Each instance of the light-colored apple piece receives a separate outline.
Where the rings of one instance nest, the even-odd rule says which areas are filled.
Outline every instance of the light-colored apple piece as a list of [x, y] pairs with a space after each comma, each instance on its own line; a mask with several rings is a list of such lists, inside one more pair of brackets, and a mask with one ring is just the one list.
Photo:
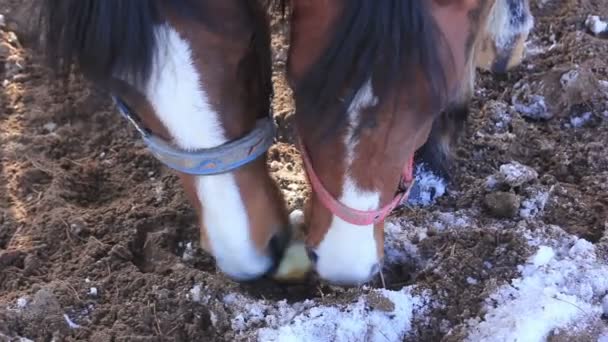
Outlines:
[[312, 263], [308, 256], [303, 242], [293, 242], [286, 250], [282, 261], [273, 277], [277, 280], [282, 281], [298, 281], [304, 279], [312, 268]]

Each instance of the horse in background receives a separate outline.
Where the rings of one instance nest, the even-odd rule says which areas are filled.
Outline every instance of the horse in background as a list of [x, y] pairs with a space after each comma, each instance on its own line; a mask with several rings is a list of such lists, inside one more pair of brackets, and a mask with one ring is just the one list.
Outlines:
[[320, 277], [334, 284], [355, 285], [367, 282], [381, 270], [383, 263], [384, 239], [383, 232], [385, 217], [406, 199], [412, 184], [413, 159], [416, 152], [437, 167], [444, 168], [449, 160], [449, 149], [464, 125], [472, 95], [477, 66], [501, 73], [519, 64], [522, 58], [523, 44], [532, 26], [528, 0], [334, 0], [291, 0], [291, 45], [288, 56], [287, 75], [295, 97], [296, 110], [295, 117], [304, 165], [312, 187], [311, 196], [305, 208], [308, 253]]
[[201, 247], [214, 256], [220, 270], [236, 281], [252, 280], [274, 272], [290, 238], [289, 223], [285, 205], [277, 186], [271, 178], [265, 159], [267, 150], [274, 141], [274, 124], [270, 109], [272, 91], [269, 19], [267, 13], [269, 4], [262, 0], [171, 0], [43, 0], [39, 9], [43, 46], [50, 65], [61, 79], [68, 80], [73, 66], [87, 78], [113, 96], [120, 111], [137, 129], [154, 156], [177, 173], [190, 202], [197, 213]]

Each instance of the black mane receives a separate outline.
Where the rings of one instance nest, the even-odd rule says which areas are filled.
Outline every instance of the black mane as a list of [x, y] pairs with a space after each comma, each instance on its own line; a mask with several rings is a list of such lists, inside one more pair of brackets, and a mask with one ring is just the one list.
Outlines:
[[[427, 80], [432, 104], [439, 108], [433, 108], [434, 113], [446, 102], [447, 88], [444, 65], [446, 61], [442, 43], [442, 35], [430, 13], [428, 0], [344, 0], [343, 13], [333, 28], [328, 46], [302, 79], [293, 87], [298, 111], [305, 112], [306, 116], [297, 116], [300, 123], [312, 131], [316, 131], [324, 138], [341, 128], [346, 121], [348, 107], [359, 89], [373, 76], [374, 93], [382, 104], [396, 85], [415, 81], [415, 73], [420, 69]], [[362, 120], [361, 126], [373, 125], [376, 118], [372, 110]], [[398, 113], [393, 113], [391, 119], [393, 121]], [[420, 85], [411, 83], [414, 88]], [[411, 98], [413, 105], [416, 99]]]
[[[59, 75], [67, 78], [73, 66], [77, 66], [85, 76], [102, 84], [113, 75], [118, 74], [131, 80], [138, 85], [144, 84], [149, 78], [158, 41], [153, 27], [164, 22], [160, 7], [166, 4], [177, 10], [180, 15], [195, 17], [214, 29], [218, 29], [223, 21], [205, 10], [208, 3], [200, 0], [98, 0], [41, 0], [37, 25], [40, 32], [42, 47], [49, 66]], [[270, 56], [270, 52], [264, 52], [265, 39], [260, 39], [261, 22], [256, 22], [256, 36], [252, 41], [258, 53]], [[240, 4], [248, 14], [252, 14], [252, 5], [249, 0], [241, 0]], [[274, 4], [274, 0], [257, 0], [265, 9]]]
[[157, 0], [64, 0], [60, 1], [44, 0], [40, 12], [40, 23], [43, 47], [50, 67], [61, 76], [67, 77], [73, 64], [77, 65], [84, 75], [98, 81], [105, 80], [114, 73], [126, 75], [139, 83], [147, 81], [153, 62], [153, 55], [157, 42], [153, 27], [161, 22]]

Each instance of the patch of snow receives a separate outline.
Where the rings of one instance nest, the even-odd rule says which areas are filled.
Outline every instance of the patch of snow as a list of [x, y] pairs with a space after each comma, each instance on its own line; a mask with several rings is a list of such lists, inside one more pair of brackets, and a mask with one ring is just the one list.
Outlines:
[[[601, 301], [608, 289], [608, 266], [598, 260], [594, 245], [585, 240], [567, 235], [558, 239], [545, 239], [549, 244], [540, 245], [535, 254], [531, 256], [526, 264], [520, 267], [521, 277], [512, 280], [510, 284], [501, 287], [487, 299], [485, 304], [486, 316], [482, 319], [473, 319], [468, 322], [469, 333], [466, 341], [544, 341], [551, 332], [558, 328], [581, 329], [603, 312]], [[529, 245], [537, 245], [542, 243], [543, 239], [536, 237], [530, 237], [528, 232]]]
[[528, 94], [530, 95], [525, 95], [523, 101], [519, 101], [514, 97], [512, 101], [514, 109], [519, 112], [521, 116], [536, 120], [547, 120], [552, 118], [553, 114], [549, 112], [544, 96], [533, 94]]
[[424, 165], [416, 165], [414, 174], [415, 180], [409, 195], [408, 204], [420, 206], [428, 206], [434, 203], [435, 200], [445, 194], [447, 185], [446, 180], [436, 175], [425, 167]]
[[600, 19], [599, 16], [595, 15], [590, 15], [585, 19], [585, 24], [590, 31], [596, 36], [608, 31], [608, 23]]
[[517, 187], [534, 180], [538, 178], [538, 173], [532, 168], [515, 161], [501, 165], [499, 169], [499, 172], [486, 178], [485, 184], [487, 189], [492, 190], [498, 186], [503, 184], [512, 187]]
[[469, 227], [473, 224], [467, 214], [462, 211], [455, 212], [438, 212], [429, 223], [418, 224], [404, 217], [396, 217], [386, 221], [384, 229], [385, 233], [384, 253], [385, 265], [391, 265], [413, 263], [420, 264], [423, 260], [420, 259], [417, 246], [419, 242], [427, 238], [429, 229], [437, 231], [444, 231], [450, 229], [465, 229]]
[[0, 27], [5, 27], [6, 25], [6, 20], [4, 15], [0, 14]]
[[418, 247], [411, 240], [423, 241], [427, 236], [427, 227], [414, 225], [412, 222], [401, 219], [399, 220], [393, 220], [385, 222], [385, 234], [384, 253], [385, 263], [388, 265], [401, 264], [418, 259]]
[[97, 296], [98, 294], [98, 289], [95, 287], [91, 287], [89, 293], [89, 294], [93, 296]]
[[532, 260], [532, 264], [537, 267], [543, 266], [547, 264], [551, 261], [555, 255], [555, 254], [554, 250], [550, 247], [546, 246], [540, 246], [537, 252], [533, 257]]
[[531, 190], [531, 195], [523, 200], [522, 201], [520, 206], [519, 213], [520, 217], [527, 219], [534, 218], [540, 213], [542, 213], [545, 207], [553, 188], [553, 187], [548, 191], [544, 191], [537, 189]]
[[394, 311], [388, 312], [370, 308], [365, 299], [361, 298], [353, 304], [338, 306], [321, 306], [305, 308], [300, 312], [296, 312], [289, 321], [272, 327], [266, 327], [259, 330], [257, 335], [258, 341], [270, 342], [275, 341], [316, 341], [321, 342], [328, 341], [347, 341], [351, 342], [362, 341], [376, 341], [381, 342], [402, 341], [411, 328], [411, 322], [415, 311], [423, 308], [427, 299], [412, 294], [410, 289], [404, 289], [400, 291], [378, 290], [376, 292], [394, 304]]
[[532, 168], [517, 162], [511, 162], [511, 163], [500, 165], [500, 174], [502, 177], [504, 182], [513, 187], [519, 186], [525, 183], [533, 180], [538, 178], [538, 173]]
[[439, 212], [437, 215], [438, 222], [437, 220], [434, 224], [433, 227], [439, 230], [443, 230], [451, 228], [466, 228], [472, 224], [469, 217], [465, 214], [460, 212]]
[[53, 132], [57, 127], [57, 124], [53, 122], [49, 122], [44, 125], [43, 126], [44, 129], [49, 132]]
[[186, 261], [192, 260], [194, 257], [194, 250], [192, 246], [192, 242], [188, 242], [184, 250], [182, 257], [183, 260]]
[[529, 38], [525, 43], [525, 49], [524, 54], [526, 59], [535, 56], [554, 50], [558, 46], [558, 42], [556, 40], [555, 34], [551, 34], [549, 38], [550, 45], [543, 45], [543, 40], [536, 38]]
[[476, 285], [478, 284], [478, 280], [474, 278], [470, 277], [466, 277], [468, 278], [466, 280], [469, 285]]
[[586, 112], [579, 116], [575, 116], [570, 118], [570, 125], [574, 128], [579, 128], [586, 124], [586, 123], [590, 121], [592, 114], [591, 112]]
[[22, 309], [26, 307], [28, 302], [26, 298], [25, 297], [21, 297], [17, 299], [17, 306]]
[[190, 289], [190, 294], [192, 298], [193, 301], [198, 303], [199, 302], [201, 301], [201, 285], [199, 284], [196, 285], [195, 284], [191, 290]]
[[579, 75], [579, 71], [577, 70], [572, 70], [565, 72], [560, 78], [560, 83], [563, 88], [568, 88], [572, 87], [573, 83], [578, 79]]
[[69, 315], [65, 314], [63, 316], [68, 325], [71, 329], [76, 329], [80, 328], [80, 326], [72, 321], [68, 316]]

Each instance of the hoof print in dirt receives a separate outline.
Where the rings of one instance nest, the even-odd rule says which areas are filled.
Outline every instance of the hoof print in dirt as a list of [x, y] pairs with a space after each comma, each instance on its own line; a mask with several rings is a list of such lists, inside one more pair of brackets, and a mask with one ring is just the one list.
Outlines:
[[506, 192], [495, 192], [487, 194], [484, 198], [484, 204], [486, 208], [492, 216], [499, 218], [511, 218], [515, 217], [518, 213], [520, 206], [521, 201], [520, 197], [512, 193]]

